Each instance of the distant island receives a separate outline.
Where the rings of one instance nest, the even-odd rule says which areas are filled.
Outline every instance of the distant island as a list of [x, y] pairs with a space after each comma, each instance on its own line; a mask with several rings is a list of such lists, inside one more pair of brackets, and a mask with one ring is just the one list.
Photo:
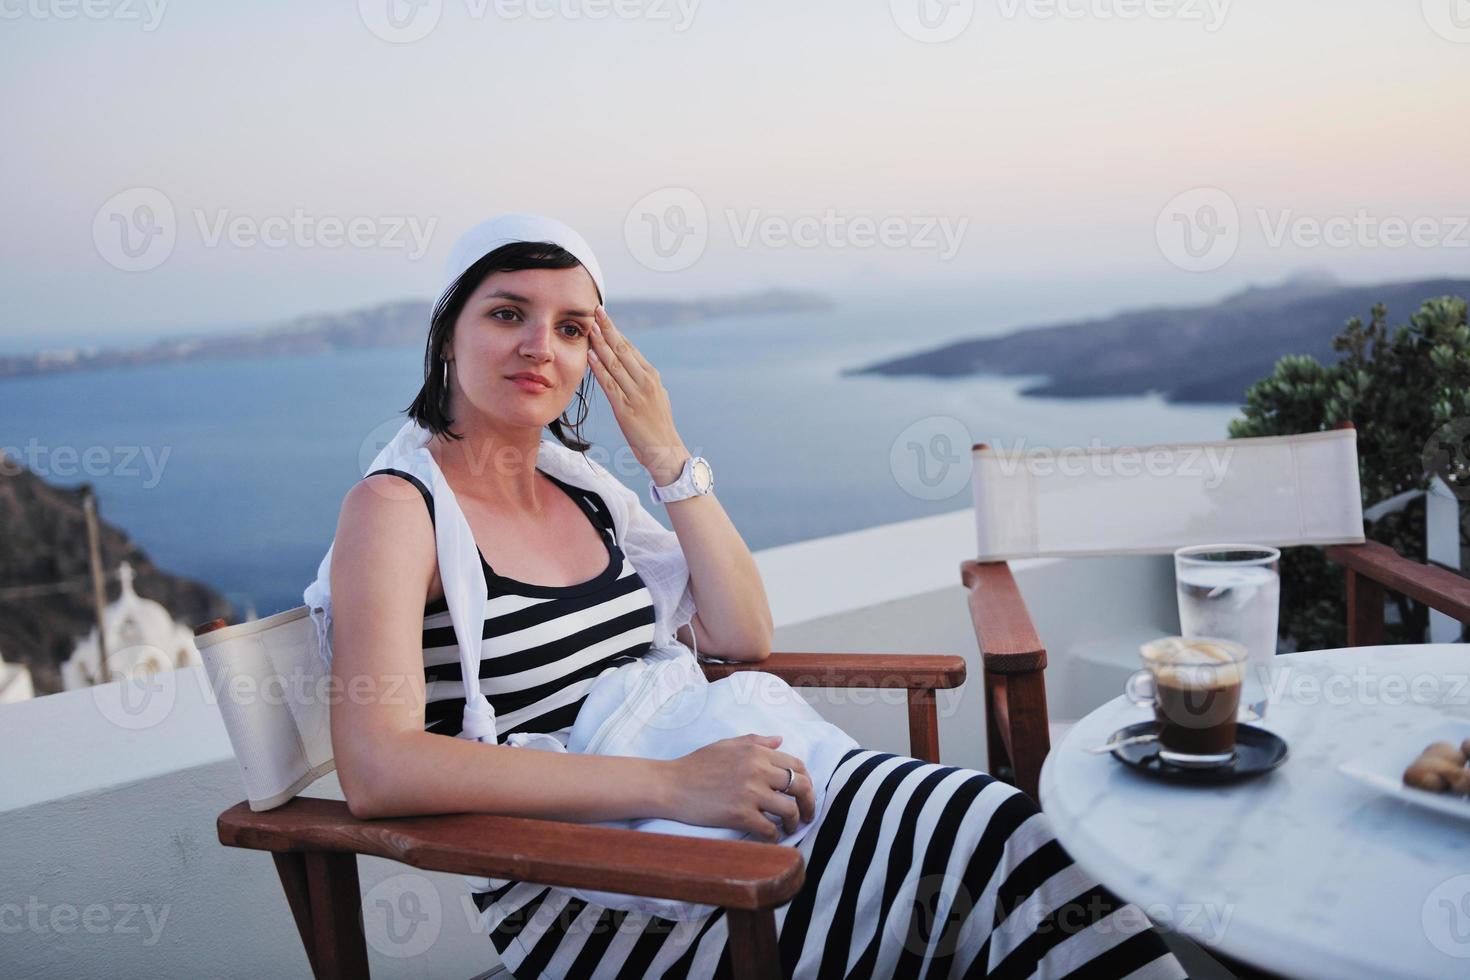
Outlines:
[[[16, 355], [0, 355], [0, 379], [55, 373], [227, 358], [279, 357], [371, 348], [421, 347], [426, 341], [431, 305], [427, 300], [404, 300], [342, 313], [305, 315], [279, 325], [220, 334], [164, 339], [143, 346], [114, 348], [74, 347]], [[754, 293], [686, 300], [631, 299], [613, 304], [609, 309], [619, 327], [634, 329], [685, 326], [716, 318], [741, 315], [750, 316], [829, 310], [835, 305], [827, 297], [811, 292], [773, 289]]]
[[1000, 336], [962, 341], [861, 367], [845, 369], [842, 374], [911, 375], [946, 377], [977, 375], [1043, 375], [1046, 380], [1023, 389], [1024, 395], [1071, 398], [1159, 393], [1169, 402], [1242, 404], [1247, 387], [1271, 374], [1277, 360], [1285, 354], [1307, 354], [1328, 364], [1342, 356], [1332, 351], [1331, 340], [1353, 315], [1367, 320], [1373, 304], [1383, 302], [1395, 324], [1406, 321], [1426, 299], [1447, 295], [1470, 296], [1470, 279], [1440, 279], [1367, 286], [1345, 286], [1325, 273], [1297, 275], [1274, 287], [1251, 287], [1210, 306], [1152, 308], [1122, 312], [1106, 318], [1023, 329]]

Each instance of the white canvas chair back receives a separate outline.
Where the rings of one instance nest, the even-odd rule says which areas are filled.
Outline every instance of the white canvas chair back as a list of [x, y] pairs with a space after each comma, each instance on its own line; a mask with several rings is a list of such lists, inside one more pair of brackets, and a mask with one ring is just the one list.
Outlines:
[[1199, 443], [1089, 449], [1002, 451], [981, 444], [973, 447], [973, 485], [980, 562], [1035, 557], [1170, 552], [1181, 546], [1223, 542], [1274, 546], [1364, 542], [1355, 430], [1349, 428], [1292, 436], [1251, 438]]
[[206, 633], [195, 638], [241, 771], [251, 809], [259, 812], [281, 806], [334, 767], [330, 730], [330, 701], [346, 693], [328, 689], [329, 676], [319, 657], [317, 631], [304, 605], [268, 617]]

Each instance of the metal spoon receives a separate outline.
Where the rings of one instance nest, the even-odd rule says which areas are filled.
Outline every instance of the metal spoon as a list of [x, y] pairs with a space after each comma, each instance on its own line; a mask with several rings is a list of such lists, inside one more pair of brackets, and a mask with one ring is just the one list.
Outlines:
[[1088, 749], [1089, 753], [1098, 754], [1110, 753], [1116, 748], [1148, 742], [1156, 741], [1158, 737], [1156, 733], [1147, 733], [1109, 742], [1102, 745]]

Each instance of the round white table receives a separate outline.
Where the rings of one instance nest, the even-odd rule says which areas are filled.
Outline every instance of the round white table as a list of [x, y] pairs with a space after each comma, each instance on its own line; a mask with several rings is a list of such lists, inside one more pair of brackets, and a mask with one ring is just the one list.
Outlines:
[[1470, 645], [1405, 645], [1280, 655], [1264, 727], [1286, 739], [1291, 755], [1277, 770], [1242, 782], [1215, 787], [1170, 785], [1131, 770], [1109, 755], [1088, 753], [1124, 725], [1150, 718], [1151, 713], [1119, 696], [1077, 723], [1044, 762], [1039, 791], [1044, 811], [1073, 859], [1121, 898], [1138, 905], [1153, 921], [1243, 963], [1289, 977], [1328, 978], [1470, 977], [1470, 821], [1421, 808], [1375, 791], [1337, 771], [1338, 764], [1401, 743], [1406, 766], [1427, 743], [1415, 739], [1447, 722], [1470, 724]]

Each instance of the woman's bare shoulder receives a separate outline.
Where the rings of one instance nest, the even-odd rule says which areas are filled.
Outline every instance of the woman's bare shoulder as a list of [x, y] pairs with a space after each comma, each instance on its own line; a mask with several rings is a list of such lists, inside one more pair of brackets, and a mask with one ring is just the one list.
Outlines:
[[396, 568], [423, 568], [427, 574], [438, 568], [432, 520], [425, 499], [418, 488], [406, 480], [390, 474], [374, 474], [359, 481], [350, 488], [342, 502], [334, 548], [339, 555], [344, 552], [356, 559], [387, 560]]

